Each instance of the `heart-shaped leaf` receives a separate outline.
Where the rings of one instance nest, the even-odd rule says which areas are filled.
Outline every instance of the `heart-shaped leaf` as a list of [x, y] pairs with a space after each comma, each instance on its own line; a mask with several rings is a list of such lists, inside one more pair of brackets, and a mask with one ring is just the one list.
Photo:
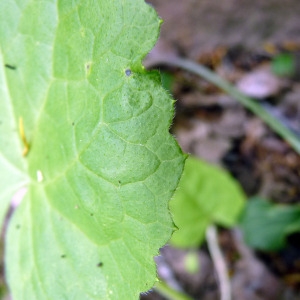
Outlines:
[[229, 227], [234, 225], [238, 220], [238, 218], [244, 206], [245, 196], [241, 187], [226, 171], [220, 168], [216, 167], [196, 158], [191, 156], [187, 159], [183, 175], [181, 179], [173, 200], [169, 203], [175, 223], [180, 228], [173, 235], [171, 240], [173, 244], [179, 247], [196, 247], [204, 240], [206, 228], [213, 223]]

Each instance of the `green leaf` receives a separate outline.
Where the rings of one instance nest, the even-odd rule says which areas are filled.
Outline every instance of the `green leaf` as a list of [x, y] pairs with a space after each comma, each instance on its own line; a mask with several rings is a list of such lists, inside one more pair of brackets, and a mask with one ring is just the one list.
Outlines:
[[174, 84], [174, 75], [170, 73], [165, 71], [161, 71], [162, 86], [170, 93], [172, 93], [172, 89]]
[[[169, 239], [174, 227], [168, 209], [168, 202], [176, 187], [183, 168], [184, 156], [168, 130], [173, 114], [173, 102], [160, 84], [160, 75], [155, 72], [146, 72], [140, 62], [156, 42], [161, 22], [152, 8], [140, 0], [82, 0], [68, 1], [0, 0], [0, 172], [0, 216], [2, 221], [12, 195], [22, 187], [27, 187], [27, 193], [10, 221], [6, 241], [6, 271], [13, 298], [17, 300], [68, 299], [137, 299], [140, 292], [151, 288], [156, 278], [155, 266], [153, 257]], [[22, 156], [25, 145], [28, 141], [30, 148], [26, 156]], [[24, 133], [23, 138], [18, 123], [23, 120]]]
[[293, 76], [296, 70], [296, 65], [295, 58], [292, 54], [288, 53], [283, 53], [278, 55], [272, 60], [271, 64], [271, 68], [274, 74], [278, 75], [276, 76], [288, 77]]
[[289, 234], [299, 231], [300, 225], [300, 205], [292, 206], [273, 204], [270, 202], [257, 197], [249, 200], [241, 220], [241, 227], [246, 243], [252, 247], [257, 249], [270, 251], [274, 250], [278, 250], [284, 247], [286, 242], [285, 238]]
[[199, 273], [200, 266], [200, 262], [198, 252], [194, 250], [190, 250], [186, 255], [184, 260], [184, 264], [185, 270], [186, 271], [191, 274], [196, 274], [198, 271]]
[[173, 244], [179, 247], [197, 247], [204, 239], [206, 229], [210, 224], [215, 223], [228, 227], [233, 226], [237, 221], [238, 216], [243, 208], [245, 196], [240, 186], [226, 171], [193, 157], [189, 157], [186, 162], [185, 169], [174, 198], [170, 203], [170, 209], [173, 215], [174, 222], [178, 226], [179, 230], [174, 233], [171, 240]]

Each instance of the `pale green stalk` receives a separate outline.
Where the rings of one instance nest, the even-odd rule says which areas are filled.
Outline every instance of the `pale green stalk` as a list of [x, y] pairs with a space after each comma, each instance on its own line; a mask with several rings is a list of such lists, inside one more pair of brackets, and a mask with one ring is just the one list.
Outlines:
[[177, 291], [173, 289], [162, 281], [160, 281], [156, 283], [154, 287], [157, 292], [161, 295], [170, 300], [193, 300], [193, 299], [184, 294]]

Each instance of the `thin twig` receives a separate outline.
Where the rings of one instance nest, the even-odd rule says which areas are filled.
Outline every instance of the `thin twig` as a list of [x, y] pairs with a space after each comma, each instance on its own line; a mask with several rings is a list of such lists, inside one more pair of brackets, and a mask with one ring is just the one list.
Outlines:
[[294, 149], [294, 150], [300, 154], [300, 140], [297, 135], [279, 121], [258, 103], [254, 100], [246, 96], [237, 89], [231, 84], [222, 78], [212, 71], [202, 65], [196, 63], [192, 61], [187, 59], [183, 59], [175, 55], [171, 55], [167, 56], [161, 55], [162, 56], [157, 55], [150, 65], [162, 65], [174, 67], [178, 67], [185, 70], [195, 74], [205, 79], [226, 92], [259, 117], [271, 128], [279, 135], [289, 143]]
[[226, 263], [219, 246], [217, 238], [217, 231], [215, 226], [213, 225], [212, 225], [207, 228], [206, 233], [206, 237], [208, 245], [209, 250], [218, 276], [220, 287], [221, 300], [231, 300], [231, 288]]

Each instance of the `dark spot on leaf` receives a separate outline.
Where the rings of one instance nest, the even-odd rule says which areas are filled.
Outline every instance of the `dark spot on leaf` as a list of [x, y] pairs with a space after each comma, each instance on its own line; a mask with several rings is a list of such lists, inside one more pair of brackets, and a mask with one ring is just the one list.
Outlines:
[[89, 75], [91, 71], [92, 62], [91, 64], [91, 62], [87, 62], [85, 65], [86, 74]]
[[16, 67], [12, 65], [8, 64], [5, 64], [5, 67], [11, 69], [12, 70], [16, 70]]
[[118, 183], [121, 184], [121, 182], [122, 181], [118, 180]]
[[18, 224], [16, 225], [16, 229], [20, 229], [21, 226]]
[[102, 267], [103, 266], [103, 262], [99, 262], [97, 265], [97, 267]]
[[131, 76], [132, 72], [130, 69], [126, 69], [125, 72], [126, 76], [129, 76], [127, 77]]
[[92, 213], [90, 213], [90, 216], [94, 216], [94, 214]]
[[76, 123], [72, 122], [72, 126], [76, 125], [74, 124]]
[[66, 258], [66, 256], [67, 255], [63, 254], [62, 253], [61, 258]]

